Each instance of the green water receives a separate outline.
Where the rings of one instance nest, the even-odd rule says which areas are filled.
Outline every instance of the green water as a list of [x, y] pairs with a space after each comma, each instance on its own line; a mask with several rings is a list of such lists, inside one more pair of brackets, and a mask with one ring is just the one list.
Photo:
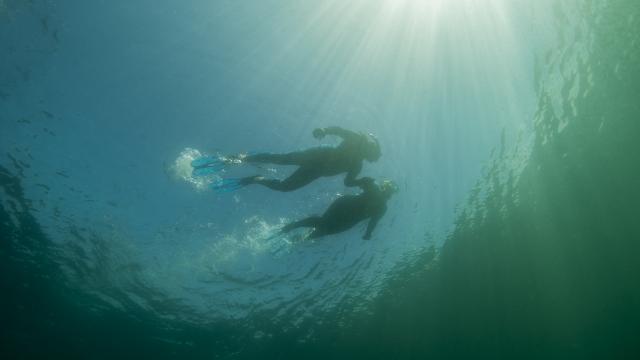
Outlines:
[[429, 256], [401, 273], [374, 307], [371, 317], [364, 318], [342, 335], [379, 356], [381, 350], [390, 358], [504, 358], [565, 359], [608, 358], [631, 359], [640, 354], [640, 285], [640, 226], [638, 207], [640, 200], [640, 142], [637, 137], [640, 133], [640, 58], [639, 3], [631, 1], [584, 2], [578, 14], [564, 14], [559, 10], [557, 16], [577, 16], [580, 21], [575, 28], [566, 28], [558, 48], [551, 51], [545, 60], [545, 72], [539, 81], [534, 140], [529, 154], [523, 160], [521, 150], [506, 150], [498, 154], [456, 222], [456, 227], [435, 261]]
[[[640, 3], [633, 0], [558, 2], [554, 9], [553, 45], [535, 60], [537, 108], [531, 137], [505, 138], [460, 210], [442, 248], [431, 248], [408, 263], [398, 264], [379, 295], [371, 300], [349, 299], [357, 305], [338, 307], [319, 321], [285, 329], [272, 318], [259, 314], [246, 320], [248, 329], [231, 320], [205, 326], [164, 319], [140, 309], [125, 311], [96, 301], [65, 279], [61, 264], [51, 259], [56, 250], [33, 215], [33, 204], [24, 196], [21, 173], [2, 167], [0, 176], [3, 200], [0, 214], [1, 238], [0, 263], [1, 354], [6, 358], [112, 358], [413, 359], [636, 359], [640, 354], [640, 224], [637, 207], [640, 202], [640, 120]], [[269, 336], [256, 336], [254, 329], [268, 329]], [[93, 268], [81, 268], [89, 279]]]

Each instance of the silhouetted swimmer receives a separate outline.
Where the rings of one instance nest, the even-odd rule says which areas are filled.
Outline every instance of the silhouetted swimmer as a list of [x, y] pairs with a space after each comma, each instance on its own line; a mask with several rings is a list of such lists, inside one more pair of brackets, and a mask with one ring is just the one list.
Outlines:
[[229, 162], [256, 163], [266, 163], [280, 165], [297, 165], [298, 169], [284, 180], [271, 179], [260, 176], [253, 176], [237, 179], [226, 179], [221, 187], [236, 188], [253, 184], [263, 185], [273, 190], [286, 192], [298, 189], [321, 177], [327, 177], [345, 173], [344, 185], [349, 186], [358, 186], [356, 178], [362, 169], [363, 159], [373, 163], [380, 158], [381, 154], [379, 143], [373, 135], [353, 132], [339, 127], [316, 128], [312, 135], [317, 139], [321, 139], [327, 135], [340, 136], [344, 140], [337, 146], [321, 146], [301, 151], [282, 154], [263, 153], [231, 157], [227, 158]]
[[387, 210], [386, 204], [392, 195], [398, 191], [398, 187], [394, 182], [387, 180], [378, 185], [372, 178], [366, 177], [354, 181], [363, 190], [360, 194], [341, 196], [332, 203], [322, 216], [312, 216], [289, 224], [283, 227], [282, 232], [288, 232], [294, 229], [302, 227], [310, 227], [315, 228], [307, 238], [316, 238], [332, 234], [343, 232], [351, 228], [361, 221], [369, 219], [366, 231], [363, 237], [366, 240], [370, 239], [371, 235], [377, 224]]

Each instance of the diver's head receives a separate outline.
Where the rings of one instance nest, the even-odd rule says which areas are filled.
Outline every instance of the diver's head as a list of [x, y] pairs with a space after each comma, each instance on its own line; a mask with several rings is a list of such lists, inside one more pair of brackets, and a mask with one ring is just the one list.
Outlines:
[[364, 157], [367, 161], [371, 162], [375, 162], [380, 158], [381, 154], [381, 149], [379, 143], [377, 139], [373, 134], [369, 133], [370, 134], [363, 134], [363, 151]]
[[384, 195], [385, 194], [389, 199], [393, 194], [398, 193], [399, 189], [398, 185], [394, 182], [390, 180], [383, 180], [380, 185], [380, 189]]

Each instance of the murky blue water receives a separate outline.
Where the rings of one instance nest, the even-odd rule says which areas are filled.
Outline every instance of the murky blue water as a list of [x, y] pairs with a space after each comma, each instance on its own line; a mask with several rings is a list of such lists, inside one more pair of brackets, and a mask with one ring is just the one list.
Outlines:
[[[635, 135], [638, 131], [639, 6], [633, 1], [417, 1], [289, 2], [188, 1], [178, 4], [141, 0], [137, 2], [0, 0], [0, 195], [3, 344], [0, 353], [19, 357], [304, 358], [636, 358], [640, 315], [637, 208], [639, 170]], [[323, 211], [338, 194], [350, 193], [339, 177], [322, 179], [298, 191], [283, 194], [252, 186], [225, 195], [196, 189], [175, 165], [189, 148], [206, 153], [256, 151], [284, 152], [336, 142], [313, 139], [312, 129], [333, 125], [377, 134], [384, 154], [377, 163], [366, 163], [363, 175], [395, 180], [401, 186], [370, 242], [360, 240], [365, 226], [314, 241], [271, 236], [283, 223]], [[223, 175], [262, 174], [283, 178], [292, 169], [242, 168]]]

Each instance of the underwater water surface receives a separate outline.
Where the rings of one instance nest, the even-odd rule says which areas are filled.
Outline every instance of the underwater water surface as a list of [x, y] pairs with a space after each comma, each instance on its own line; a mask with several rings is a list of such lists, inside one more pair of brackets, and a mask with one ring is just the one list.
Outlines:
[[[508, 359], [635, 359], [640, 353], [640, 227], [638, 219], [640, 79], [640, 5], [633, 0], [537, 1], [408, 0], [295, 2], [291, 1], [78, 1], [0, 0], [0, 337], [2, 358], [165, 358]], [[298, 191], [282, 193], [252, 186], [228, 193], [215, 193], [190, 176], [190, 161], [199, 154], [290, 151], [337, 143], [328, 137], [320, 141], [311, 137], [312, 129], [334, 125], [377, 135], [383, 157], [364, 166], [362, 175], [394, 180], [400, 188], [370, 241], [361, 240], [364, 226], [312, 241], [297, 235], [273, 236], [284, 223], [323, 211], [337, 196], [356, 192], [343, 185], [341, 176], [320, 179]], [[219, 174], [226, 177], [257, 173], [283, 179], [292, 169], [287, 167], [241, 167]]]

